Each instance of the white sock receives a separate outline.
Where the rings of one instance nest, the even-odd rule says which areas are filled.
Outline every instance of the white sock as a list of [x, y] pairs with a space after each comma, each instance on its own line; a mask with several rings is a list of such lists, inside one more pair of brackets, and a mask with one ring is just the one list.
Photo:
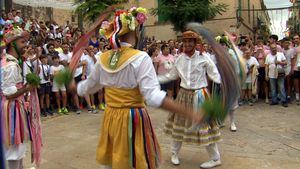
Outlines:
[[172, 155], [178, 155], [179, 152], [181, 148], [182, 144], [182, 142], [177, 141], [173, 140], [172, 142], [172, 146], [171, 149]]
[[299, 93], [296, 93], [296, 100], [299, 100]]
[[210, 157], [210, 159], [216, 161], [220, 159], [220, 154], [218, 150], [217, 144], [216, 143], [212, 143], [212, 144], [206, 146], [206, 149]]

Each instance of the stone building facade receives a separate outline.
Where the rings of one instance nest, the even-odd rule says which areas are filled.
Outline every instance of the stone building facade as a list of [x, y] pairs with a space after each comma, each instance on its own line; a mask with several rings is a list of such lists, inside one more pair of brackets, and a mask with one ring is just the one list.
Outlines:
[[59, 25], [63, 25], [68, 21], [74, 25], [76, 26], [78, 23], [78, 17], [76, 13], [74, 12], [75, 6], [73, 6], [73, 1], [71, 0], [13, 0], [13, 8], [21, 10], [24, 17], [28, 18], [31, 16], [36, 19], [39, 20], [48, 21], [52, 20], [56, 21]]
[[[226, 12], [217, 16], [213, 19], [205, 22], [204, 26], [211, 30], [215, 35], [222, 34], [225, 30], [229, 32], [234, 33], [237, 35], [242, 34], [244, 35], [257, 36], [262, 33], [261, 28], [264, 27], [266, 28], [270, 26], [270, 20], [267, 13], [262, 11], [257, 10], [266, 8], [262, 0], [216, 0], [216, 2], [228, 4], [228, 8]], [[74, 11], [75, 7], [71, 5], [73, 0], [13, 0], [14, 6], [19, 8], [28, 16], [32, 16], [41, 20], [55, 20], [58, 24], [63, 25], [68, 19], [72, 24], [77, 25], [78, 21], [77, 15]], [[181, 33], [174, 32], [170, 23], [160, 23], [157, 16], [150, 15], [145, 25], [147, 29], [146, 34], [150, 37], [154, 36], [157, 39], [165, 40], [174, 39], [181, 35]], [[149, 9], [158, 7], [158, 0], [144, 0], [140, 1], [130, 0], [125, 6], [129, 7], [132, 6], [141, 6]], [[88, 24], [82, 24], [87, 28], [88, 28]], [[34, 6], [33, 1], [38, 1]], [[27, 2], [28, 6], [25, 2]]]

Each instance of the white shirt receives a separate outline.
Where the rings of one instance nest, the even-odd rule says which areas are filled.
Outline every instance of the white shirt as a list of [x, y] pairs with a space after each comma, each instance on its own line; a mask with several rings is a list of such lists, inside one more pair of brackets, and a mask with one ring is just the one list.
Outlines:
[[54, 33], [50, 32], [48, 34], [48, 38], [50, 39], [54, 39], [55, 37]]
[[86, 61], [87, 63], [86, 67], [87, 65], [86, 72], [87, 76], [91, 73], [94, 68], [95, 64], [94, 60], [93, 59], [93, 58], [88, 55], [84, 55], [81, 57], [81, 61]]
[[26, 79], [26, 75], [33, 72], [31, 71], [34, 71], [34, 67], [33, 66], [29, 60], [25, 60], [27, 61], [23, 62], [23, 81], [25, 85], [27, 83]]
[[1, 65], [1, 89], [3, 93], [5, 96], [9, 96], [17, 92], [17, 84], [22, 82], [23, 81], [21, 73], [22, 71], [21, 67], [18, 64], [18, 60], [14, 57], [12, 55], [6, 54], [3, 59], [7, 59], [12, 60], [5, 65]]
[[50, 65], [39, 65], [40, 70], [39, 75], [39, 76], [41, 80], [40, 84], [50, 83], [48, 82], [50, 82], [50, 78], [46, 80], [45, 77], [46, 75], [46, 77], [50, 75]]
[[[50, 75], [53, 75], [54, 76], [65, 68], [64, 67], [63, 65], [54, 66], [53, 64], [50, 68]], [[59, 86], [58, 85], [56, 82], [57, 81], [53, 81], [53, 85]]]
[[[286, 59], [283, 53], [279, 52], [277, 52], [277, 54], [275, 56], [271, 54], [271, 53], [267, 55], [265, 63], [269, 68], [269, 70], [268, 74], [269, 78], [277, 78], [276, 75], [277, 77], [276, 72], [276, 66], [275, 62], [277, 57], [277, 61], [282, 61], [286, 60]], [[282, 66], [281, 65], [277, 65], [277, 68], [282, 68]]]
[[51, 75], [55, 75], [60, 72], [60, 71], [64, 69], [64, 66], [62, 65], [54, 66], [53, 64], [50, 68], [50, 73]]
[[62, 33], [58, 32], [60, 33], [56, 33], [55, 36], [55, 38], [60, 38], [61, 40], [62, 36], [63, 38]]
[[288, 75], [291, 71], [291, 60], [295, 57], [296, 53], [295, 49], [293, 48], [291, 48], [287, 50], [284, 49], [283, 52], [286, 58], [287, 64], [285, 68], [286, 75], [287, 73]]
[[[250, 71], [250, 68], [253, 66], [257, 66], [258, 68], [259, 64], [256, 58], [252, 56], [247, 60], [246, 61], [246, 73]], [[247, 73], [247, 79], [246, 77], [245, 83], [251, 83], [251, 74], [253, 73], [249, 73], [248, 75]]]
[[295, 55], [296, 59], [296, 60], [293, 70], [296, 71], [300, 71], [298, 68], [299, 66], [300, 68], [300, 46], [294, 48], [296, 53], [296, 57]]
[[101, 65], [97, 62], [93, 70], [86, 80], [82, 81], [78, 84], [77, 90], [79, 95], [82, 96], [88, 94], [92, 94], [98, 92], [102, 88], [107, 86], [111, 87], [124, 88], [128, 88], [132, 89], [138, 87], [144, 97], [146, 101], [149, 106], [159, 107], [162, 103], [163, 99], [165, 98], [166, 94], [165, 92], [160, 90], [160, 85], [158, 82], [155, 70], [151, 59], [146, 52], [140, 52], [138, 57], [128, 65], [121, 70], [115, 73], [109, 73], [103, 69]]
[[206, 55], [201, 55], [198, 51], [194, 51], [196, 52], [190, 57], [183, 53], [176, 59], [174, 66], [169, 73], [159, 76], [158, 78], [160, 83], [165, 83], [169, 81], [176, 80], [179, 76], [181, 80], [180, 86], [186, 89], [197, 89], [204, 88], [208, 86], [206, 74], [210, 77], [210, 79], [217, 83], [221, 83], [221, 78], [216, 66], [210, 58]]
[[206, 55], [210, 57], [210, 58], [213, 62], [213, 63], [217, 64], [217, 63], [216, 59], [215, 54], [214, 54], [207, 52], [202, 52], [202, 55]]
[[66, 62], [70, 63], [72, 57], [72, 53], [70, 52], [67, 54], [63, 53], [59, 53], [60, 62], [61, 61], [68, 61]]
[[[82, 74], [83, 68], [83, 66], [78, 67], [76, 68], [73, 76], [76, 77]], [[80, 63], [82, 59], [80, 57], [79, 62]], [[85, 55], [80, 56], [82, 57]]]

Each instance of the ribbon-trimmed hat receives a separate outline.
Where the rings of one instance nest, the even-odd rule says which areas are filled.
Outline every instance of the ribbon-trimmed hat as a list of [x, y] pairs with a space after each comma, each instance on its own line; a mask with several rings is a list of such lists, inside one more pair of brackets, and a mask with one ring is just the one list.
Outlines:
[[17, 26], [9, 25], [10, 26], [6, 26], [6, 28], [4, 30], [3, 38], [4, 42], [6, 45], [9, 44], [14, 41], [18, 39], [19, 38], [24, 38], [29, 39], [29, 35], [30, 36], [28, 32], [24, 30]]
[[182, 34], [182, 38], [185, 39], [196, 39], [197, 43], [201, 43], [202, 41], [201, 37], [196, 33], [192, 31], [186, 31]]
[[119, 37], [128, 33], [134, 31], [140, 26], [142, 26], [147, 19], [147, 11], [145, 8], [139, 7], [132, 7], [131, 9], [127, 10], [120, 10], [116, 12], [113, 21], [104, 25], [100, 30], [100, 34], [105, 36], [110, 42], [111, 47], [114, 49], [120, 48], [121, 47], [118, 39]]

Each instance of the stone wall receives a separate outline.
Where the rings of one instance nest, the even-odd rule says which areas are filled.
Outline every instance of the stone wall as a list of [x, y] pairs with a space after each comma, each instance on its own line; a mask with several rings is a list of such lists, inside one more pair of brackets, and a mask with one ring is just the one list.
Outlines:
[[52, 20], [56, 21], [59, 25], [63, 25], [67, 22], [65, 21], [69, 21], [75, 26], [77, 26], [78, 20], [77, 14], [73, 11], [72, 10], [58, 9], [53, 8], [49, 7], [34, 7], [22, 5], [14, 3], [13, 4], [13, 8], [18, 9], [19, 9], [22, 11], [22, 15], [26, 18], [32, 17], [40, 21], [48, 21]]

